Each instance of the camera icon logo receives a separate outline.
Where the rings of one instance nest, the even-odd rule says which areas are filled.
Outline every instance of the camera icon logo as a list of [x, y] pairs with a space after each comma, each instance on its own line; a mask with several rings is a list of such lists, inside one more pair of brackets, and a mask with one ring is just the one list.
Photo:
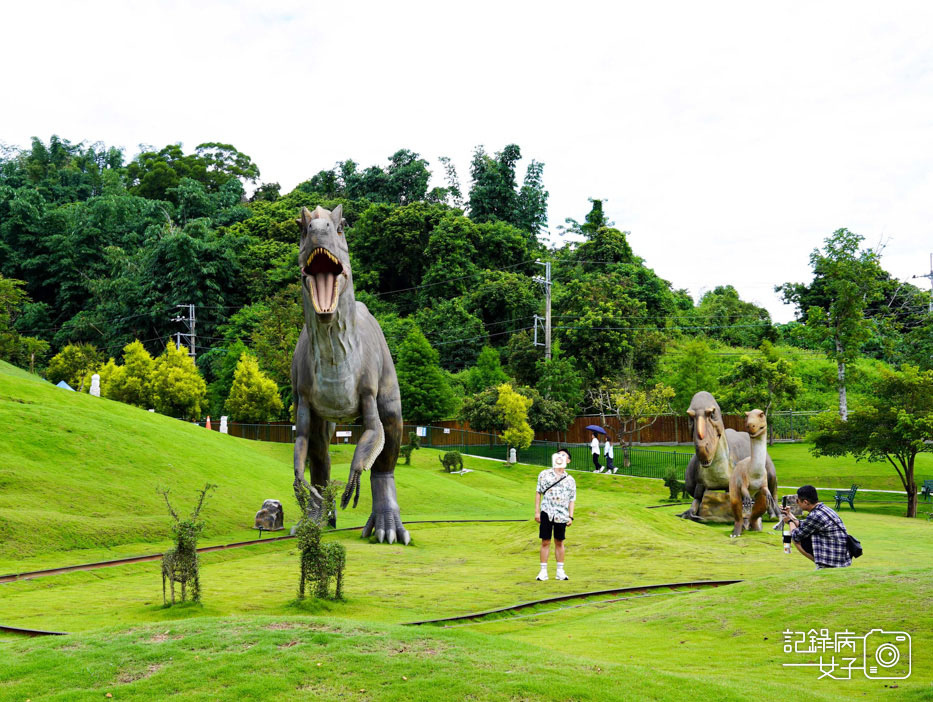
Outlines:
[[909, 677], [911, 673], [911, 636], [905, 632], [895, 632], [873, 629], [864, 636], [863, 656], [864, 674], [869, 679], [887, 680], [904, 679]]

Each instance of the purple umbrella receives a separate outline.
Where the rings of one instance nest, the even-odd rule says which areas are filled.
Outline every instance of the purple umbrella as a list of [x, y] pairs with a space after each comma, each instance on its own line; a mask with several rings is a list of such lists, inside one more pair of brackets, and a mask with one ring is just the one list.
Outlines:
[[601, 427], [597, 425], [588, 425], [584, 428], [589, 431], [602, 434], [607, 435], [606, 430]]

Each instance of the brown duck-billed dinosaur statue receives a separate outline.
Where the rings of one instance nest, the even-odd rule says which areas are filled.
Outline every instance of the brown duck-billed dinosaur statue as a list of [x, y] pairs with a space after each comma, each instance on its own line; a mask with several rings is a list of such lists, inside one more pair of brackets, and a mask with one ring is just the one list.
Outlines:
[[[319, 491], [330, 479], [329, 445], [336, 423], [351, 422], [361, 418], [364, 430], [353, 456], [347, 485], [341, 500], [341, 509], [345, 508], [355, 490], [354, 507], [358, 502], [361, 474], [371, 468], [372, 512], [361, 534], [364, 538], [374, 534], [379, 541], [410, 543], [410, 537], [401, 520], [393, 472], [401, 445], [402, 424], [401, 401], [395, 368], [382, 331], [364, 304], [356, 301], [341, 205], [331, 212], [318, 206], [313, 212], [304, 207], [297, 222], [301, 231], [299, 262], [301, 271], [304, 324], [294, 353], [291, 375], [296, 408], [296, 434], [294, 464], [296, 496], [301, 485], [311, 490], [315, 500], [321, 500]], [[306, 463], [310, 463], [310, 485], [305, 478]]]
[[[734, 465], [741, 460], [751, 455], [750, 437], [748, 433], [725, 428], [721, 410], [713, 395], [705, 391], [694, 394], [687, 412], [695, 446], [695, 453], [688, 464], [685, 474], [685, 489], [694, 498], [690, 508], [678, 516], [687, 519], [697, 519], [703, 496], [707, 489], [717, 489], [728, 490]], [[767, 482], [771, 494], [776, 495], [776, 473], [771, 457], [766, 457]], [[778, 519], [777, 510], [769, 505], [769, 515]]]
[[750, 457], [742, 459], [735, 463], [730, 481], [730, 504], [734, 519], [734, 529], [731, 537], [740, 536], [745, 528], [744, 512], [749, 510], [748, 529], [761, 532], [761, 516], [767, 512], [777, 512], [777, 503], [768, 486], [767, 459], [767, 418], [765, 412], [758, 408], [746, 413], [746, 427], [750, 440]]

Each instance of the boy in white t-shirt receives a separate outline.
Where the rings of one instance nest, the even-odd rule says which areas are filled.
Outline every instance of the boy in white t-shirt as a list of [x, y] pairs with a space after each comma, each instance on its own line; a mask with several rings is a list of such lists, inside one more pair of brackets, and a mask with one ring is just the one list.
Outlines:
[[538, 475], [535, 503], [535, 519], [539, 524], [539, 536], [541, 540], [540, 557], [540, 570], [536, 580], [543, 581], [548, 579], [547, 566], [552, 536], [555, 542], [555, 552], [557, 563], [556, 580], [570, 580], [564, 570], [564, 544], [566, 529], [572, 524], [576, 498], [576, 488], [574, 479], [566, 472], [566, 466], [570, 461], [570, 453], [565, 449], [561, 449], [552, 456], [552, 468], [543, 471]]

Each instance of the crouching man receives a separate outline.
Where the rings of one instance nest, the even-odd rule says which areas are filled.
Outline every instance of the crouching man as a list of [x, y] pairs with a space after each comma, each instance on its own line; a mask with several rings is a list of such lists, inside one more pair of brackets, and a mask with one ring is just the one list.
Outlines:
[[818, 569], [850, 566], [852, 561], [847, 545], [847, 531], [839, 515], [820, 501], [816, 489], [808, 484], [797, 489], [797, 505], [809, 513], [802, 523], [791, 513], [789, 507], [782, 509], [783, 517], [791, 529], [791, 538], [798, 551], [804, 556], [815, 563]]
[[541, 540], [540, 559], [540, 571], [536, 579], [543, 582], [549, 578], [547, 568], [552, 534], [555, 542], [555, 554], [557, 563], [556, 580], [570, 580], [564, 570], [564, 561], [565, 553], [564, 544], [566, 528], [572, 524], [576, 495], [575, 481], [565, 470], [570, 460], [570, 452], [561, 448], [552, 458], [552, 468], [543, 471], [538, 475], [535, 503], [535, 519], [539, 524], [539, 536]]

